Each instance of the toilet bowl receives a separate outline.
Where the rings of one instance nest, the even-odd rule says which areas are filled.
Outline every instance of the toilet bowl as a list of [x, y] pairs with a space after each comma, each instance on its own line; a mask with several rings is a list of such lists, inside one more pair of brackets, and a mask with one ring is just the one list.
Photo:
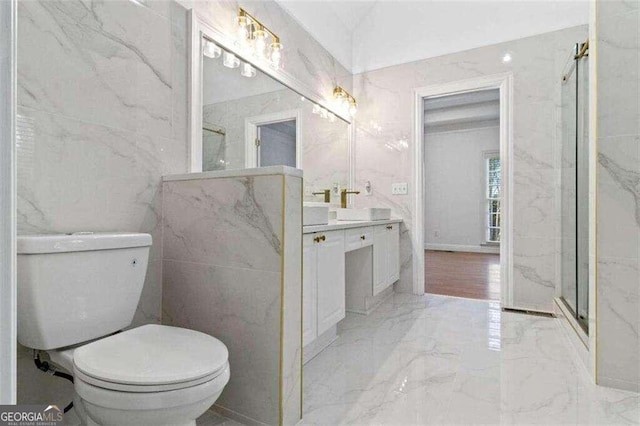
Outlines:
[[195, 425], [195, 420], [214, 404], [230, 378], [227, 347], [220, 341], [209, 335], [193, 330], [154, 324], [146, 325], [121, 331], [130, 325], [139, 299], [146, 270], [151, 237], [146, 234], [101, 234], [85, 233], [78, 235], [18, 236], [18, 340], [27, 347], [47, 351], [53, 363], [74, 376], [74, 409], [83, 423], [89, 425], [159, 425]]
[[61, 350], [47, 351], [52, 362], [73, 374], [76, 394], [74, 406], [80, 419], [87, 425], [195, 425], [195, 419], [201, 415], [216, 401], [230, 378], [227, 347], [218, 340], [200, 332], [181, 328], [157, 325], [145, 325], [85, 344]]

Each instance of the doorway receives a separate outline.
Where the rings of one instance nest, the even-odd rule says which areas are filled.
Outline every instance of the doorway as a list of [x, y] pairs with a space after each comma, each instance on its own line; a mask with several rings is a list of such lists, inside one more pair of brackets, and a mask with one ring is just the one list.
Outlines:
[[295, 120], [289, 120], [280, 122], [259, 125], [257, 129], [257, 167], [264, 167], [278, 165], [283, 165], [296, 168], [296, 139]]
[[247, 168], [275, 166], [279, 165], [297, 168], [301, 168], [301, 151], [299, 141], [301, 130], [300, 114], [298, 110], [293, 110], [247, 118], [245, 125], [246, 147], [245, 162]]
[[424, 102], [425, 184], [425, 292], [446, 295], [500, 301], [500, 285], [499, 262], [501, 184], [500, 175], [499, 89], [488, 89], [471, 92], [426, 98]]
[[511, 205], [512, 161], [511, 98], [512, 74], [503, 74], [415, 89], [415, 157], [413, 178], [417, 189], [414, 207], [416, 220], [412, 235], [414, 243], [414, 292], [439, 294], [478, 299], [500, 301], [503, 308], [512, 306], [511, 282], [513, 257], [511, 251]]

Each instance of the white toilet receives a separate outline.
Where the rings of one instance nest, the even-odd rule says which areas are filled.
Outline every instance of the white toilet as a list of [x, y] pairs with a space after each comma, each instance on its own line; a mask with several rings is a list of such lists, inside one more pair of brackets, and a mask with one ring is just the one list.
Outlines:
[[131, 324], [141, 294], [147, 267], [151, 235], [136, 233], [80, 233], [68, 235], [18, 236], [18, 341], [26, 347], [47, 351], [53, 363], [73, 374], [75, 390], [74, 407], [82, 421], [90, 425], [195, 425], [195, 420], [213, 404], [222, 392], [230, 377], [227, 348], [222, 342], [206, 334], [191, 330], [159, 325], [147, 325], [119, 332]]

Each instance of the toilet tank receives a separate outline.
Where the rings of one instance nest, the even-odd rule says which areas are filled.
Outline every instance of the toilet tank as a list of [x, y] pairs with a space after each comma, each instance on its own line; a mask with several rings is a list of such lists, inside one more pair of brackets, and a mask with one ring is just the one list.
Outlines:
[[18, 341], [29, 348], [48, 350], [77, 344], [108, 335], [130, 325], [138, 304], [146, 275], [149, 251], [152, 241], [150, 234], [134, 233], [78, 233], [62, 235], [35, 235], [17, 236], [17, 291], [18, 319], [17, 329]]

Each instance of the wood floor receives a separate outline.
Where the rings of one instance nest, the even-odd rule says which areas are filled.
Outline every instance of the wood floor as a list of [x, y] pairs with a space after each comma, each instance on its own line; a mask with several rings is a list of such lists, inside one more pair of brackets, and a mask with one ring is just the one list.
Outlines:
[[435, 294], [487, 300], [500, 300], [500, 256], [496, 254], [435, 251], [425, 250], [425, 292]]

